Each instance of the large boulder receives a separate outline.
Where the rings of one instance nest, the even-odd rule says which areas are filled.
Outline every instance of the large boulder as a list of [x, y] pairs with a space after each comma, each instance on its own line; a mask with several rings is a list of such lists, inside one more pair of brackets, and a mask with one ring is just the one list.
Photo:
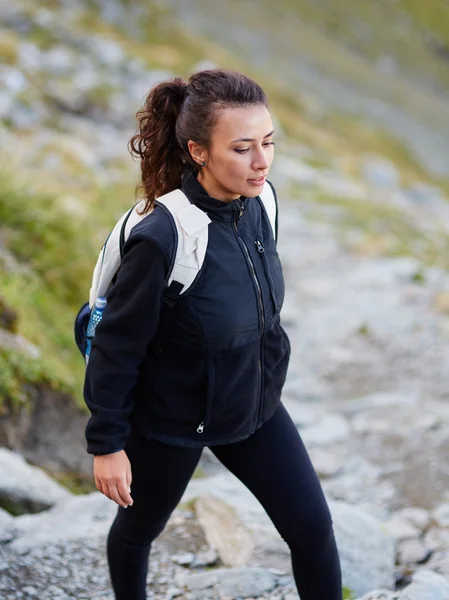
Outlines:
[[33, 548], [50, 544], [70, 542], [76, 540], [93, 539], [97, 536], [106, 534], [117, 511], [117, 505], [99, 492], [93, 492], [87, 495], [73, 496], [65, 499], [49, 510], [39, 514], [29, 515], [23, 515], [15, 518], [15, 525], [18, 531], [18, 535], [11, 544], [12, 549], [19, 552], [25, 552]]
[[17, 514], [31, 512], [37, 512], [48, 509], [58, 502], [73, 496], [68, 490], [59, 484], [39, 468], [28, 464], [21, 455], [6, 448], [0, 448], [0, 502], [9, 510]]

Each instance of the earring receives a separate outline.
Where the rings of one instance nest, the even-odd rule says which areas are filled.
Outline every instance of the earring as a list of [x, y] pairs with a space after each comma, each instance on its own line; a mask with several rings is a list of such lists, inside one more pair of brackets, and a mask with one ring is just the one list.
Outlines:
[[201, 164], [202, 167], [205, 167], [206, 165], [207, 164], [203, 161]]

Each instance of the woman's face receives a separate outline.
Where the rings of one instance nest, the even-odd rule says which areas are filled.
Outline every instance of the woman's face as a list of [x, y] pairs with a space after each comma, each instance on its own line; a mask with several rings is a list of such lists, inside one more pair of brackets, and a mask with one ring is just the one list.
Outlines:
[[200, 163], [204, 160], [206, 167], [200, 169], [198, 179], [210, 196], [223, 201], [231, 201], [242, 196], [253, 197], [260, 194], [274, 157], [274, 144], [272, 140], [274, 132], [273, 124], [268, 109], [262, 105], [254, 105], [247, 107], [237, 107], [220, 109], [218, 121], [212, 134], [211, 145], [209, 153], [189, 140], [189, 149], [193, 157]]

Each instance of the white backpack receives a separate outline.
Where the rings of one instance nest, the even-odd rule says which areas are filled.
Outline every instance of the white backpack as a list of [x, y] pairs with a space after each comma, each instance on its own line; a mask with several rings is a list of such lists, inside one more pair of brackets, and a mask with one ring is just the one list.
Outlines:
[[[157, 203], [163, 204], [172, 215], [177, 231], [178, 240], [174, 264], [169, 276], [167, 288], [173, 282], [179, 282], [180, 296], [189, 289], [199, 272], [203, 264], [208, 244], [208, 226], [211, 221], [206, 213], [190, 202], [186, 196], [179, 188], [156, 199]], [[143, 215], [138, 213], [138, 209], [144, 207], [144, 200], [135, 205], [121, 217], [108, 237], [100, 252], [94, 271], [89, 297], [89, 308], [93, 308], [98, 297], [105, 296], [119, 269], [123, 252], [123, 247], [133, 227], [150, 213]], [[270, 183], [265, 183], [263, 190], [259, 197], [262, 202], [271, 224], [274, 236], [276, 236], [276, 226], [277, 208], [275, 199]]]

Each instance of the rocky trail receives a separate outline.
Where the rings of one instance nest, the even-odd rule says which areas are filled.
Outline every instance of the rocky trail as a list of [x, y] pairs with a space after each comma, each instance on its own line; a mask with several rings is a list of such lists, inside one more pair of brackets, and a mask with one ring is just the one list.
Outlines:
[[[336, 240], [331, 223], [311, 219], [311, 205], [284, 201], [281, 206], [279, 251], [284, 265], [287, 293], [282, 319], [291, 339], [293, 355], [283, 399], [303, 437], [330, 504], [341, 557], [345, 584], [359, 599], [449, 598], [449, 556], [448, 425], [445, 317], [434, 308], [434, 296], [449, 283], [444, 272], [429, 268], [424, 285], [413, 280], [418, 266], [413, 259], [370, 259], [352, 255]], [[252, 495], [205, 450], [201, 463], [203, 477], [192, 479], [182, 501], [151, 555], [150, 598], [295, 598], [287, 548]], [[51, 495], [48, 480], [36, 469], [32, 470], [36, 485], [28, 485], [32, 478], [24, 462], [19, 469], [18, 457], [4, 450], [0, 454], [0, 496], [44, 512], [13, 517], [3, 512], [0, 526], [2, 571], [0, 589], [4, 600], [36, 598], [111, 598], [105, 559], [105, 537], [116, 507], [96, 492], [83, 496], [73, 496], [55, 484]], [[33, 493], [45, 497], [45, 501], [25, 499]]]
[[[283, 399], [306, 445], [331, 507], [347, 598], [362, 600], [449, 600], [449, 343], [449, 277], [444, 269], [412, 257], [431, 246], [437, 259], [446, 256], [449, 213], [445, 192], [426, 183], [403, 181], [396, 166], [380, 157], [359, 157], [364, 169], [357, 179], [338, 167], [339, 157], [329, 157], [326, 164], [300, 141], [287, 140], [279, 126], [279, 143], [272, 175], [280, 200], [279, 250], [286, 280], [286, 299], [281, 318], [291, 340], [292, 356]], [[171, 76], [167, 48], [153, 47], [165, 56], [163, 66], [151, 68], [135, 46], [128, 56], [130, 41], [136, 37], [127, 7], [119, 3], [101, 1], [101, 17], [110, 24], [131, 26], [127, 42], [110, 29], [100, 35], [82, 27], [83, 21], [70, 2], [61, 2], [60, 12], [26, 2], [15, 5], [1, 2], [0, 30], [11, 61], [0, 66], [0, 145], [7, 170], [24, 173], [29, 184], [55, 193], [66, 220], [101, 218], [99, 240], [127, 204], [122, 196], [111, 198], [111, 185], [131, 190], [126, 142], [134, 129], [133, 113], [155, 81]], [[90, 473], [90, 459], [84, 451], [83, 428], [87, 417], [54, 390], [41, 391], [15, 420], [0, 418], [0, 442], [19, 451], [0, 448], [0, 505], [8, 510], [0, 510], [0, 600], [111, 599], [104, 542], [117, 507], [97, 492], [75, 496], [40, 469], [25, 462], [22, 455], [42, 466]], [[165, 532], [154, 545], [150, 561], [149, 597], [155, 600], [233, 598], [295, 600], [288, 549], [254, 497], [205, 450], [198, 476], [192, 479]], [[361, 206], [367, 210], [366, 230], [371, 209], [396, 208], [414, 234], [410, 256], [387, 257], [388, 252], [359, 252], [366, 244], [365, 222], [342, 233], [342, 223]], [[447, 169], [447, 154], [438, 150], [433, 131], [430, 137], [412, 133], [429, 161]], [[19, 335], [0, 329], [0, 349], [17, 349], [34, 357], [40, 349]], [[6, 244], [9, 232], [0, 230], [0, 259], [7, 276], [19, 276], [21, 265]], [[108, 184], [107, 197], [93, 195], [96, 188]], [[389, 222], [381, 211], [380, 234]], [[133, 23], [140, 22], [138, 7]]]

